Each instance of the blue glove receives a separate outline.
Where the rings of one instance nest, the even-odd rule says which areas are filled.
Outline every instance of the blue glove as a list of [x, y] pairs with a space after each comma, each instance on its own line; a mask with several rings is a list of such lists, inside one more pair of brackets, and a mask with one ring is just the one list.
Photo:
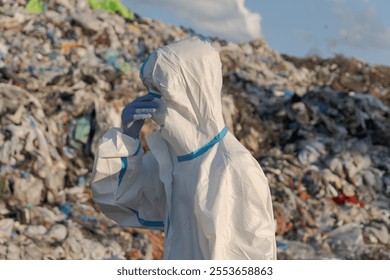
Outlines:
[[153, 96], [149, 95], [145, 95], [137, 98], [130, 103], [123, 109], [121, 119], [122, 117], [122, 126], [124, 133], [134, 138], [138, 138], [145, 119], [152, 117], [152, 113], [154, 113], [159, 104], [153, 101]]

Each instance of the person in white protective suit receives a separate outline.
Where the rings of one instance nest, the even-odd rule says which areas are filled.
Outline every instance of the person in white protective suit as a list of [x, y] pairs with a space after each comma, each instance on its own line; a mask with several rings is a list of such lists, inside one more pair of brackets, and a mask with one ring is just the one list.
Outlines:
[[[223, 120], [221, 100], [222, 70], [219, 54], [211, 45], [196, 38], [189, 38], [159, 48], [152, 53], [142, 67], [140, 73], [141, 80], [149, 91], [148, 95], [138, 98], [126, 106], [122, 113], [123, 128], [110, 128], [102, 138], [95, 156], [92, 190], [93, 199], [102, 211], [122, 226], [165, 229], [164, 259], [276, 259], [275, 231], [271, 196], [267, 180], [259, 164], [252, 156], [227, 129]], [[139, 138], [139, 132], [145, 119], [150, 117], [162, 127], [146, 137], [150, 152], [144, 153]]]

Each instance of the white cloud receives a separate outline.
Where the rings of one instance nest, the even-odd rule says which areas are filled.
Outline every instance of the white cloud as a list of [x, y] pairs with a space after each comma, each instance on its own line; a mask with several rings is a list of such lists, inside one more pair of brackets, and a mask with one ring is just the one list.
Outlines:
[[261, 22], [261, 15], [250, 11], [245, 6], [245, 0], [194, 0], [190, 1], [176, 0], [152, 0], [136, 1], [128, 0], [129, 3], [139, 5], [154, 5], [168, 8], [174, 11], [177, 16], [190, 22], [194, 30], [199, 33], [218, 37], [236, 42], [243, 42], [262, 37]]
[[382, 22], [375, 6], [366, 0], [361, 0], [362, 8], [361, 12], [342, 4], [347, 1], [335, 0], [336, 6], [334, 13], [340, 25], [338, 38], [333, 38], [332, 42], [338, 45], [348, 45], [356, 48], [373, 49], [383, 49], [390, 48], [390, 26], [387, 26]]

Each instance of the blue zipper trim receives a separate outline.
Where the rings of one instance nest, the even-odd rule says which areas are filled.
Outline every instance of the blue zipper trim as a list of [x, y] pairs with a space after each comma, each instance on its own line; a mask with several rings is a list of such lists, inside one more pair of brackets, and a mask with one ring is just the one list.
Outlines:
[[149, 90], [148, 94], [155, 98], [160, 99], [161, 99], [161, 95], [150, 91]]
[[135, 213], [140, 224], [147, 227], [164, 227], [164, 223], [161, 221], [148, 221], [143, 219], [139, 217], [139, 212], [133, 209], [129, 209]]
[[209, 142], [197, 150], [193, 152], [186, 155], [181, 156], [177, 156], [177, 160], [180, 162], [191, 160], [197, 157], [198, 157], [206, 152], [216, 144], [224, 138], [228, 131], [227, 127], [225, 126], [217, 136], [215, 137]]

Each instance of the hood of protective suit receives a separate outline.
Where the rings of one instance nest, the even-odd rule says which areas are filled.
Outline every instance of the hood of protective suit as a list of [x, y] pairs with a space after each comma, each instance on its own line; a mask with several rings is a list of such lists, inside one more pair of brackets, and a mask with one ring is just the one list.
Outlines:
[[161, 135], [172, 147], [179, 156], [185, 156], [197, 150], [219, 135], [225, 126], [222, 113], [221, 97], [222, 79], [222, 67], [219, 54], [210, 44], [197, 38], [190, 38], [156, 49], [149, 57], [142, 67], [140, 75], [142, 81], [149, 91], [161, 95], [159, 107], [153, 118], [161, 127]]

